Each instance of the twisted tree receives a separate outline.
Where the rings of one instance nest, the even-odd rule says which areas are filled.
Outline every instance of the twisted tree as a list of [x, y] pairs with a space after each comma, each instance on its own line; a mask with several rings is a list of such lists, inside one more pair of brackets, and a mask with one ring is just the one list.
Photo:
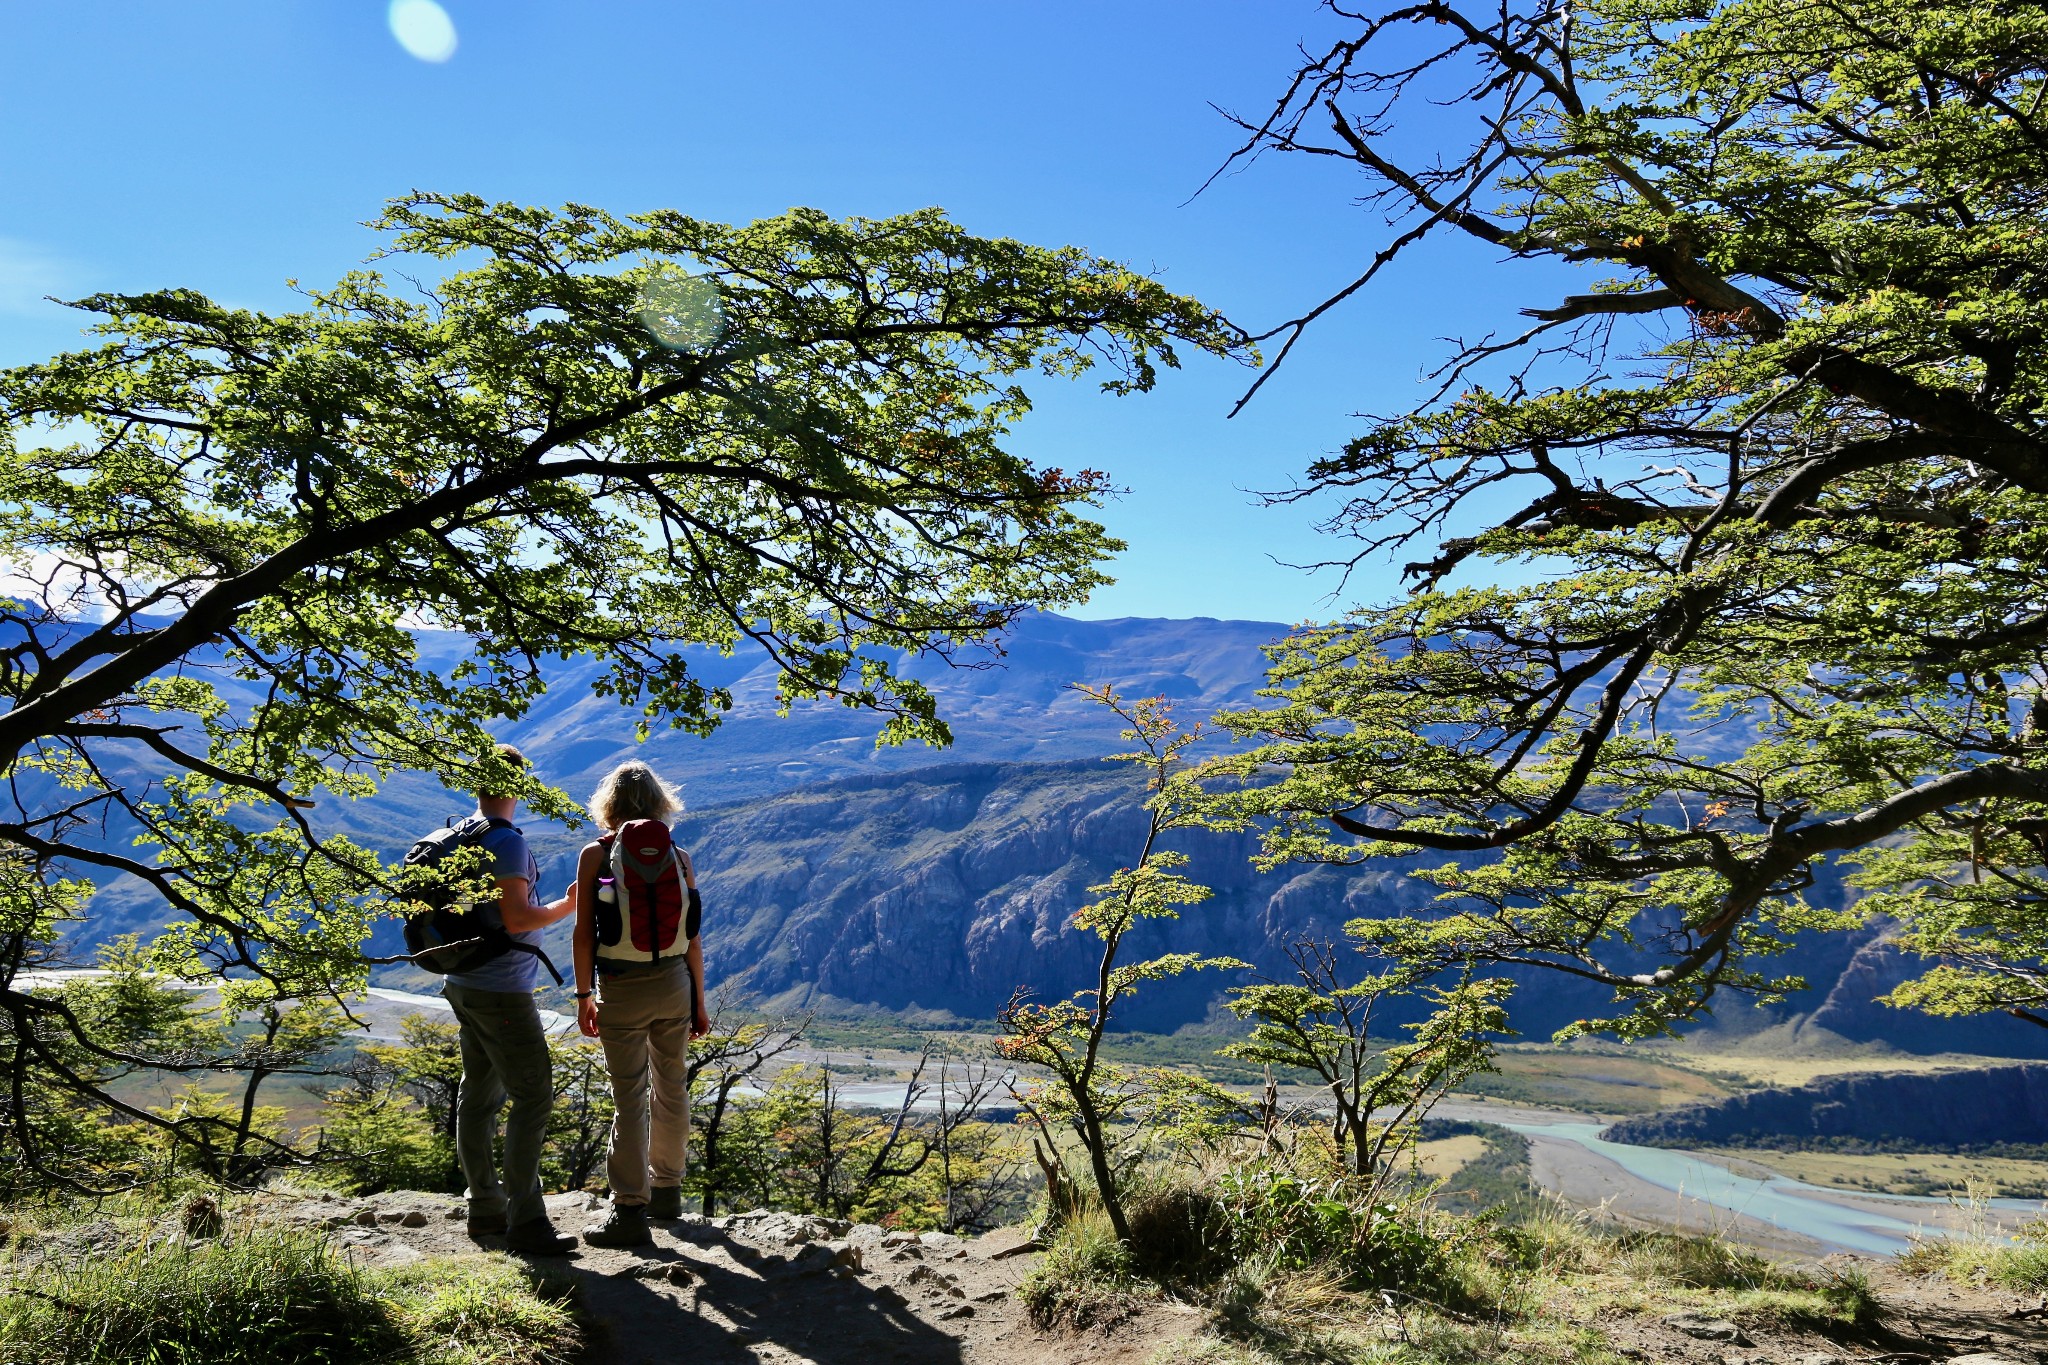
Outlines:
[[[1259, 744], [1234, 766], [1260, 778], [1244, 809], [1279, 817], [1266, 850], [1273, 859], [1425, 858], [1443, 913], [1368, 925], [1372, 937], [1416, 959], [1543, 965], [1613, 988], [1612, 1016], [1580, 1025], [1648, 1034], [1695, 1015], [1723, 988], [1772, 996], [1795, 984], [1769, 963], [1795, 933], [1890, 915], [1934, 967], [1892, 999], [1947, 1012], [2032, 1008], [2044, 1001], [2048, 838], [2048, 297], [2048, 10], [2007, 0], [1591, 0], [1478, 7], [1431, 0], [1366, 13], [1333, 6], [1349, 35], [1304, 63], [1268, 116], [1246, 120], [1242, 157], [1270, 151], [1351, 162], [1391, 224], [1389, 241], [1342, 291], [1275, 332], [1286, 346], [1419, 241], [1450, 233], [1554, 288], [1562, 264], [1606, 270], [1586, 292], [1532, 300], [1514, 334], [1454, 344], [1422, 406], [1372, 423], [1282, 497], [1336, 497], [1329, 528], [1359, 540], [1340, 565], [1423, 541], [1405, 597], [1297, 634], [1274, 654], [1275, 705], [1223, 719]], [[1826, 912], [1801, 896], [1828, 858], [1846, 860], [1868, 893], [1851, 913]], [[1393, 134], [1408, 116], [1467, 129], [1442, 156], [1407, 155]]]
[[[731, 699], [692, 673], [683, 645], [763, 649], [779, 664], [783, 701], [828, 697], [878, 711], [885, 741], [947, 738], [928, 692], [888, 662], [896, 652], [947, 657], [993, 638], [1021, 611], [1080, 601], [1116, 544], [1084, 511], [1106, 489], [1103, 475], [1036, 467], [1004, 447], [1006, 429], [1029, 408], [1019, 377], [1108, 367], [1111, 391], [1145, 390], [1179, 343], [1231, 354], [1242, 338], [1213, 313], [1110, 261], [966, 235], [935, 211], [844, 223], [804, 210], [736, 229], [664, 211], [623, 220], [577, 205], [556, 211], [416, 194], [389, 205], [390, 252], [445, 276], [407, 289], [365, 272], [310, 295], [307, 311], [268, 317], [179, 290], [82, 300], [102, 340], [92, 348], [0, 374], [0, 559], [11, 579], [0, 612], [0, 753], [9, 781], [0, 831], [0, 1106], [13, 1154], [53, 1179], [75, 1180], [37, 1094], [68, 1096], [143, 1122], [166, 1122], [109, 1093], [100, 1078], [135, 1064], [217, 1068], [224, 1058], [108, 1042], [57, 992], [24, 978], [91, 909], [95, 883], [150, 896], [168, 927], [153, 949], [157, 969], [260, 980], [274, 997], [345, 996], [363, 981], [360, 945], [393, 889], [373, 852], [316, 824], [315, 801], [363, 798], [399, 769], [518, 791], [547, 814], [568, 803], [495, 759], [486, 727], [541, 703], [548, 656], [599, 655], [611, 664], [602, 688], [653, 722], [709, 731]], [[474, 650], [446, 673], [422, 663], [412, 631], [424, 625], [462, 633]]]

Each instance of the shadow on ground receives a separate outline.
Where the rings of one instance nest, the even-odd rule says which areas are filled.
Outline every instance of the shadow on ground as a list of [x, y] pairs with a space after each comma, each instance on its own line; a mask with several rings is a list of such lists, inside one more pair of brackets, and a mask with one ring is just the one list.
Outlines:
[[[1003, 1336], [1015, 1309], [1008, 1287], [1015, 1274], [963, 1254], [943, 1266], [927, 1261], [921, 1247], [864, 1248], [869, 1265], [863, 1273], [832, 1265], [833, 1253], [818, 1245], [767, 1251], [721, 1228], [701, 1223], [657, 1227], [655, 1245], [628, 1251], [584, 1247], [567, 1257], [522, 1257], [539, 1283], [576, 1303], [589, 1327], [586, 1360], [612, 1365], [742, 1365], [785, 1356], [822, 1365], [866, 1365], [871, 1362], [961, 1365], [967, 1358], [965, 1336]], [[558, 1218], [565, 1231], [576, 1223]]]

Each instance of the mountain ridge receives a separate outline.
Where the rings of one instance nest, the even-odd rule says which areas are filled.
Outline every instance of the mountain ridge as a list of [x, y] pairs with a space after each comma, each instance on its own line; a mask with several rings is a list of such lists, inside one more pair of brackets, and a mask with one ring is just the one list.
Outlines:
[[[638, 757], [683, 787], [691, 809], [684, 819], [712, 904], [707, 955], [713, 978], [757, 999], [793, 1004], [830, 1002], [988, 1018], [1019, 985], [1057, 996], [1092, 982], [1092, 939], [1062, 927], [1093, 886], [1137, 855], [1138, 795], [1132, 773], [1099, 760], [1119, 746], [1116, 718], [1072, 690], [1071, 682], [1113, 683], [1129, 695], [1166, 695], [1190, 724], [1226, 707], [1252, 705], [1265, 681], [1263, 647], [1286, 629], [1274, 622], [1134, 618], [1090, 622], [1038, 613], [1021, 619], [993, 667], [954, 669], [932, 660], [898, 662], [932, 688], [958, 739], [951, 750], [874, 748], [875, 715], [832, 704], [808, 704], [780, 717], [769, 661], [691, 650], [706, 679], [732, 688], [734, 709], [709, 738], [667, 731], [634, 741], [635, 712], [589, 689], [601, 670], [594, 661], [557, 671], [541, 704], [499, 734], [522, 747], [544, 778], [580, 796], [615, 762]], [[1286, 943], [1305, 934], [1338, 937], [1346, 920], [1369, 914], [1426, 912], [1434, 893], [1395, 863], [1253, 872], [1251, 836], [1188, 836], [1189, 875], [1217, 893], [1174, 926], [1147, 926], [1131, 943], [1133, 954], [1177, 949], [1245, 958], [1265, 974], [1283, 973]], [[1777, 965], [1809, 976], [1813, 987], [1791, 1008], [1728, 1010], [1721, 1031], [1744, 1032], [1804, 1017], [1844, 1037], [1918, 1050], [2040, 1056], [2048, 1036], [2001, 1019], [1938, 1021], [1872, 1003], [1908, 967], [1870, 931], [1809, 936]], [[391, 856], [469, 801], [418, 775], [400, 774], [370, 801], [322, 800], [317, 822]], [[1607, 992], [1553, 973], [1527, 972], [1514, 1015], [1525, 1036], [1537, 1037], [1607, 1007]], [[1225, 980], [1209, 975], [1151, 987], [1134, 1003], [1130, 1023], [1164, 1030], [1213, 1018]], [[96, 939], [152, 928], [161, 906], [137, 887], [110, 884], [96, 898]], [[585, 833], [533, 822], [529, 827], [549, 897], [567, 887]], [[452, 669], [467, 652], [458, 636], [424, 633], [421, 654], [435, 668]], [[1828, 868], [1808, 895], [1819, 903], [1842, 905], [1851, 893]], [[153, 756], [136, 750], [118, 778], [147, 784]], [[396, 926], [382, 926], [373, 953], [396, 952]]]

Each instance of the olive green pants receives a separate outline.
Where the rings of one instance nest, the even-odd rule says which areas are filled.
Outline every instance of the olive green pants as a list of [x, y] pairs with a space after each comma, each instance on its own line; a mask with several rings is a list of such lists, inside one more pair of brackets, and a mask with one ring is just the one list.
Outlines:
[[596, 1013], [616, 1110], [607, 1153], [607, 1176], [615, 1205], [646, 1205], [651, 1186], [679, 1186], [685, 1170], [689, 1120], [687, 1073], [689, 1031], [693, 1012], [692, 985], [685, 958], [652, 969], [598, 979]]
[[[457, 1156], [468, 1186], [468, 1202], [471, 1215], [504, 1213], [511, 1227], [546, 1216], [540, 1181], [540, 1163], [553, 1096], [548, 1043], [532, 994], [484, 991], [446, 984], [443, 993], [458, 1021], [463, 1071], [457, 1098]], [[504, 1127], [502, 1181], [493, 1152], [499, 1113], [510, 1099], [511, 1108]]]

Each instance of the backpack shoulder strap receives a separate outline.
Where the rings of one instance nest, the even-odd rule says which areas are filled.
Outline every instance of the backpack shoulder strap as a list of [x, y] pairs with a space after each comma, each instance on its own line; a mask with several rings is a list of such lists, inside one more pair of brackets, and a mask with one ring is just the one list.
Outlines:
[[512, 821], [499, 817], [485, 816], [480, 813], [472, 813], [458, 822], [450, 821], [459, 842], [466, 843], [480, 842], [487, 834], [500, 830], [517, 830]]

